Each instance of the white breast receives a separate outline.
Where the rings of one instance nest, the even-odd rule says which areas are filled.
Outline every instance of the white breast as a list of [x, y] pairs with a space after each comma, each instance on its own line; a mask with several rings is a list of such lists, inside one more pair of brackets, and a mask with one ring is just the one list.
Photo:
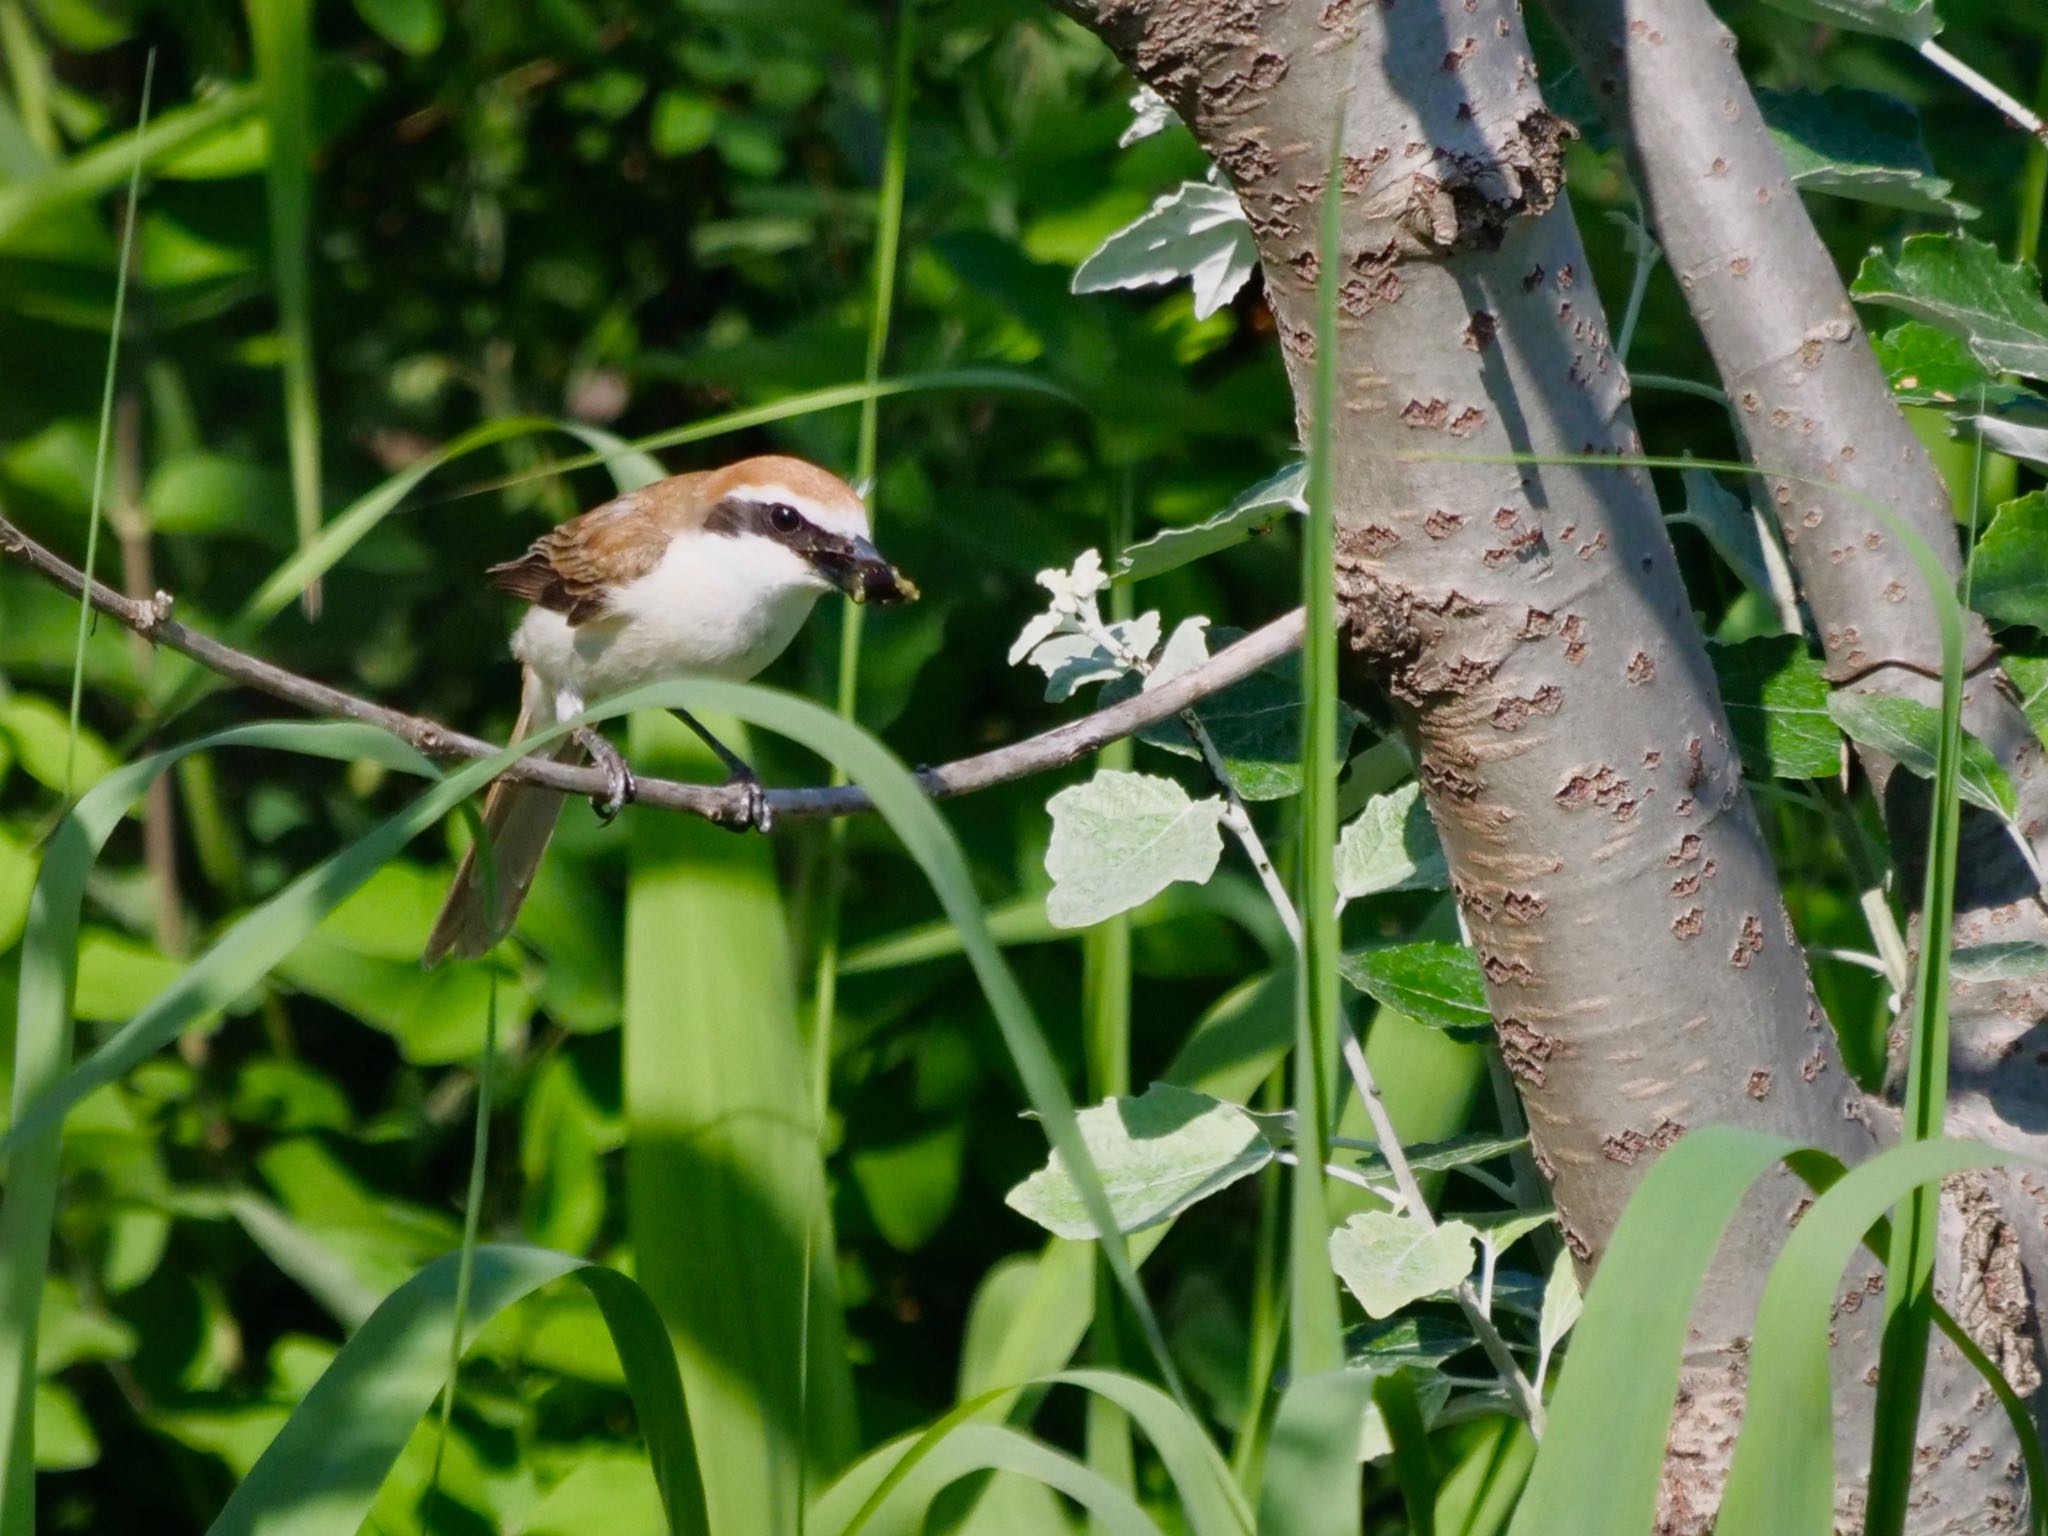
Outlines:
[[702, 675], [749, 680], [781, 654], [803, 624], [825, 584], [800, 556], [772, 541], [756, 537], [691, 534], [677, 537], [655, 571], [621, 589], [608, 616], [571, 628], [564, 615], [540, 608], [531, 610], [513, 638], [512, 653], [538, 673], [550, 696], [570, 695], [579, 705], [625, 689], [677, 676]]

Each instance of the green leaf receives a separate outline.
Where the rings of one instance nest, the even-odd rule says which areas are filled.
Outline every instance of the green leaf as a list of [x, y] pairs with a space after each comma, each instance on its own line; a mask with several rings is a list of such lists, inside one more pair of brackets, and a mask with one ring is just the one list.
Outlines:
[[1219, 825], [1226, 806], [1217, 796], [1194, 801], [1175, 783], [1158, 777], [1106, 770], [1087, 782], [1061, 791], [1047, 804], [1054, 826], [1044, 865], [1055, 883], [1046, 903], [1049, 919], [1061, 928], [1083, 927], [1136, 907], [1176, 881], [1206, 882], [1214, 872], [1223, 850]]
[[2029, 655], [2007, 646], [2003, 656], [2004, 669], [2019, 690], [2021, 706], [2037, 737], [2048, 745], [2048, 655]]
[[1710, 471], [1689, 468], [1681, 473], [1687, 501], [1683, 511], [1667, 515], [1667, 522], [1688, 524], [1700, 530], [1720, 557], [1749, 589], [1770, 598], [1776, 595], [1764, 542], [1770, 535], [1761, 528], [1758, 515], [1746, 502], [1729, 491]]
[[[15, 762], [40, 785], [58, 795], [66, 794], [66, 770], [70, 736], [67, 716], [61, 707], [37, 694], [17, 693], [0, 698], [0, 735], [7, 737]], [[103, 740], [88, 727], [81, 724], [76, 744], [74, 789], [81, 793], [100, 782], [118, 766], [118, 760]]]
[[38, 867], [36, 855], [10, 828], [0, 827], [0, 953], [11, 951], [25, 928]]
[[1539, 1210], [1513, 1210], [1489, 1212], [1484, 1214], [1464, 1213], [1460, 1218], [1475, 1231], [1482, 1246], [1497, 1256], [1507, 1251], [1518, 1240], [1557, 1220], [1555, 1211], [1546, 1208]]
[[[1446, 1171], [1507, 1156], [1527, 1145], [1527, 1136], [1508, 1136], [1480, 1131], [1437, 1142], [1418, 1142], [1404, 1145], [1403, 1151], [1411, 1168], [1418, 1172]], [[1370, 1177], [1390, 1172], [1383, 1154], [1375, 1152], [1360, 1158], [1357, 1167]]]
[[2036, 941], [2003, 941], [1986, 943], [1955, 950], [1951, 957], [1951, 975], [1959, 982], [1978, 983], [2008, 981], [2032, 981], [2048, 968], [2048, 947]]
[[[2048, 426], [2034, 425], [1990, 415], [1980, 414], [1959, 421], [1958, 425], [1965, 434], [1973, 433], [1995, 452], [2030, 463], [2039, 468], [2048, 469]], [[2029, 394], [2021, 402], [2007, 401], [2008, 406], [2018, 404], [2038, 413], [2043, 403], [2038, 396]]]
[[1138, 580], [1162, 574], [1263, 533], [1289, 514], [1305, 513], [1306, 463], [1297, 460], [1237, 495], [1224, 509], [1199, 524], [1165, 530], [1129, 547], [1118, 560], [1116, 580]]
[[717, 105], [710, 99], [694, 92], [671, 89], [663, 92], [656, 100], [650, 124], [650, 142], [656, 153], [666, 158], [680, 157], [700, 150], [711, 142], [717, 123]]
[[1425, 1025], [1444, 1030], [1460, 1039], [1482, 1041], [1491, 1038], [1492, 1016], [1484, 995], [1484, 983], [1476, 955], [1465, 945], [1435, 941], [1377, 947], [1344, 955], [1338, 967], [1346, 980], [1381, 1003]]
[[1347, 1358], [1354, 1367], [1375, 1371], [1397, 1369], [1407, 1366], [1435, 1367], [1477, 1344], [1475, 1338], [1464, 1325], [1446, 1319], [1417, 1313], [1370, 1321], [1348, 1331], [1345, 1337]]
[[1448, 863], [1421, 797], [1419, 783], [1413, 781], [1371, 800], [1362, 812], [1341, 830], [1336, 852], [1335, 871], [1339, 896], [1348, 901], [1379, 893], [1407, 890], [1440, 890], [1449, 888]]
[[1963, 588], [1975, 610], [1997, 623], [2026, 625], [2048, 630], [2048, 493], [2036, 490], [2001, 505], [1978, 541]]
[[[1238, 1107], [1178, 1086], [1156, 1082], [1139, 1096], [1119, 1098], [1080, 1112], [1077, 1118], [1120, 1230], [1128, 1235], [1171, 1219], [1193, 1204], [1258, 1170], [1272, 1159], [1275, 1150], [1252, 1117]], [[1008, 1192], [1006, 1204], [1060, 1237], [1093, 1238], [1097, 1231], [1075, 1186], [1055, 1159]]]
[[1923, 234], [1907, 237], [1895, 262], [1878, 250], [1867, 255], [1850, 290], [1856, 298], [1894, 308], [1965, 338], [1974, 354], [1987, 368], [2048, 379], [2048, 303], [2043, 302], [2038, 274], [2030, 264], [2002, 262], [1995, 247], [1965, 235]]
[[1908, 320], [1873, 338], [1873, 346], [1889, 380], [1895, 399], [1904, 404], [1973, 405], [1981, 399], [1989, 406], [2003, 406], [2015, 400], [2033, 398], [2025, 389], [2007, 382], [1977, 359], [1965, 338], [1916, 320]]
[[[1941, 723], [1939, 710], [1908, 698], [1835, 691], [1828, 698], [1828, 712], [1856, 743], [1887, 755], [1919, 777], [1934, 778]], [[1959, 788], [1964, 800], [2011, 821], [2017, 814], [2017, 797], [2012, 782], [1989, 748], [1980, 739], [1966, 732], [1963, 736]]]
[[289, 487], [284, 476], [268, 465], [202, 450], [164, 456], [152, 470], [144, 494], [153, 531], [166, 534], [245, 533], [268, 525]]
[[1258, 267], [1258, 259], [1248, 222], [1233, 190], [1204, 182], [1184, 182], [1178, 189], [1157, 199], [1145, 215], [1109, 236], [1073, 273], [1072, 292], [1080, 294], [1169, 283], [1186, 276], [1193, 284], [1196, 320], [1207, 318], [1230, 301]]
[[1752, 775], [1799, 779], [1824, 778], [1840, 767], [1840, 735], [1829, 713], [1829, 689], [1819, 663], [1807, 653], [1803, 639], [1797, 635], [1763, 636], [1727, 645], [1710, 642], [1707, 649], [1744, 769]]
[[430, 53], [440, 45], [445, 29], [445, 15], [439, 0], [354, 0], [357, 13], [369, 27], [391, 45], [410, 55], [419, 56]]
[[1934, 0], [1770, 0], [1776, 8], [1813, 21], [1901, 41], [1916, 47], [1940, 33], [1942, 23], [1935, 10]]
[[[1563, 1338], [1583, 1315], [1584, 1299], [1578, 1282], [1574, 1260], [1568, 1249], [1560, 1246], [1544, 1291], [1539, 1320], [1539, 1360], [1547, 1362]], [[1536, 1378], [1540, 1387], [1541, 1371]]]
[[1755, 95], [1792, 180], [1802, 191], [1820, 191], [1891, 207], [1968, 219], [1978, 210], [1949, 196], [1953, 183], [1936, 175], [1922, 140], [1918, 114], [1909, 103], [1879, 93], [1845, 87], [1831, 87], [1823, 93], [1781, 92], [1759, 87]]
[[76, 1471], [95, 1465], [99, 1459], [100, 1447], [91, 1425], [74, 1393], [58, 1382], [40, 1381], [33, 1385], [35, 1424], [33, 1462], [36, 1471], [55, 1472]]
[[[1297, 795], [1301, 787], [1301, 656], [1297, 653], [1282, 658], [1201, 701], [1194, 709], [1241, 798], [1255, 803]], [[1101, 702], [1106, 705], [1165, 684], [1208, 658], [1211, 639], [1219, 649], [1237, 642], [1245, 632], [1222, 626], [1207, 634], [1207, 619], [1189, 619], [1177, 626], [1149, 675], [1141, 682], [1129, 677], [1104, 689]], [[1178, 716], [1142, 729], [1138, 738], [1149, 744], [1199, 761], [1201, 753], [1185, 723]], [[1338, 742], [1333, 763], [1346, 760], [1360, 715], [1340, 702], [1337, 718]]]
[[1464, 1221], [1444, 1221], [1432, 1227], [1413, 1217], [1374, 1211], [1355, 1214], [1329, 1238], [1330, 1262], [1345, 1285], [1371, 1318], [1383, 1319], [1414, 1302], [1453, 1289], [1471, 1274], [1474, 1262], [1473, 1245], [1480, 1235]]
[[138, 1340], [134, 1327], [83, 1301], [73, 1283], [61, 1276], [51, 1275], [45, 1282], [40, 1303], [36, 1368], [40, 1375], [49, 1376], [80, 1362], [124, 1360], [133, 1357]]
[[883, 1239], [902, 1253], [916, 1252], [930, 1240], [956, 1205], [967, 1141], [967, 1125], [958, 1122], [937, 1127], [911, 1139], [854, 1151], [849, 1168]]

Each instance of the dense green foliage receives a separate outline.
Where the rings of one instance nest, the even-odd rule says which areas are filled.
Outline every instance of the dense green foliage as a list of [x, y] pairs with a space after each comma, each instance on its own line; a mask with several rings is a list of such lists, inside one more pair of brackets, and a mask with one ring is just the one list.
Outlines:
[[[1367, 1477], [1367, 1529], [1498, 1529], [1529, 1460], [1507, 1393], [1455, 1307], [1441, 1300], [1475, 1255], [1513, 1344], [1547, 1355], [1569, 1320], [1553, 1230], [1489, 1082], [1483, 999], [1405, 759], [1373, 723], [1322, 698], [1348, 824], [1332, 875], [1298, 856], [1301, 667], [1283, 664], [1203, 710], [1208, 749], [1168, 728], [1103, 765], [1151, 779], [1092, 779], [1096, 764], [945, 808], [968, 881], [937, 873], [951, 845], [882, 817], [851, 822], [842, 867], [823, 827], [781, 826], [771, 841], [631, 809], [610, 830], [573, 805], [514, 939], [486, 961], [424, 972], [416, 958], [466, 833], [458, 816], [413, 836], [419, 780], [359, 735], [242, 742], [125, 781], [103, 855], [82, 880], [77, 1029], [90, 1050], [151, 1007], [238, 920], [284, 910], [294, 881], [365, 836], [393, 839], [309, 935], [194, 1003], [175, 1045], [95, 1089], [71, 1115], [55, 1203], [36, 1372], [39, 1529], [202, 1531], [386, 1295], [403, 1292], [442, 1332], [396, 1338], [366, 1374], [402, 1441], [397, 1473], [375, 1495], [375, 1529], [608, 1535], [660, 1529], [702, 1451], [706, 1492], [731, 1531], [796, 1529], [793, 1511], [859, 1456], [959, 1410], [978, 1422], [903, 1457], [902, 1487], [996, 1464], [1027, 1474], [940, 1506], [986, 1530], [1060, 1529], [1035, 1478], [1093, 1500], [1048, 1445], [1171, 1530], [1317, 1529], [1256, 1494], [1277, 1397], [1273, 1466], [1349, 1463], [1365, 1388], [1283, 1347], [1293, 1127], [1235, 1110], [1311, 1102], [1278, 1067], [1296, 1033], [1291, 913], [1277, 910], [1226, 828], [1242, 817], [1284, 873], [1336, 882], [1353, 1025], [1436, 1208], [1435, 1263], [1363, 1320], [1334, 1247], [1352, 1353], [1417, 1368], [1376, 1400], [1401, 1453]], [[1124, 148], [1132, 88], [1099, 43], [1033, 0], [955, 0], [901, 14], [848, 0], [0, 0], [0, 512], [69, 558], [83, 557], [124, 194], [139, 141], [147, 156], [117, 375], [99, 573], [295, 670], [501, 740], [515, 713], [509, 605], [480, 571], [650, 469], [619, 442], [704, 428], [655, 455], [669, 470], [774, 448], [852, 472], [857, 390], [830, 408], [775, 410], [804, 393], [861, 382], [867, 362], [893, 25], [914, 26], [897, 302], [880, 372], [877, 538], [926, 596], [867, 616], [856, 719], [912, 764], [1031, 735], [1094, 696], [1005, 661], [1046, 599], [1034, 576], [1202, 520], [1297, 458], [1295, 415], [1255, 279], [1212, 314], [1186, 284], [1077, 296], [1073, 269], [1159, 194], [1202, 181], [1205, 159], [1178, 125]], [[1942, 286], [1981, 254], [1900, 243], [1977, 210], [2011, 332], [2048, 338], [2037, 282], [2044, 153], [1895, 43], [1727, 5], [1759, 86], [1882, 91], [1917, 106], [1933, 171], [1897, 169], [1912, 150], [1874, 133], [1808, 201], [1907, 395], [1940, 376], [1948, 403], [1984, 387], [2016, 457], [1990, 456], [1973, 503], [1973, 453], [1921, 415], [1967, 514], [2004, 503], [1981, 542], [1979, 609], [2029, 637], [2041, 625], [2041, 493], [2048, 436], [2009, 377], [2041, 370], [1955, 309]], [[1883, 834], [1871, 807], [1808, 783], [1836, 760], [1837, 726], [1935, 772], [1939, 720], [1833, 718], [1803, 650], [1778, 640], [1739, 477], [1659, 471], [1800, 933], [1852, 1069], [1875, 1085], [1892, 1019], [1859, 895]], [[15, 1022], [31, 891], [66, 800], [149, 752], [280, 713], [101, 623], [85, 649], [84, 733], [66, 738], [76, 604], [15, 566], [0, 567], [0, 1040]], [[1090, 682], [1187, 664], [1191, 616], [1248, 630], [1300, 602], [1301, 519], [1258, 507], [1101, 598], [1139, 647]], [[1082, 1116], [1109, 1206], [1047, 1165], [1047, 1126], [1071, 1140], [1057, 1088], [1085, 1104], [1164, 1079], [1149, 1107], [1213, 1138], [1189, 1188], [1137, 1219], [1119, 1201], [1116, 1124]], [[1737, 453], [1724, 410], [1654, 377], [1711, 380], [1676, 283], [1660, 266], [1624, 344], [1649, 449]], [[1639, 269], [1620, 164], [1559, 66], [1555, 103], [1592, 130], [1571, 155], [1569, 189], [1618, 325]], [[482, 1324], [443, 1433], [425, 1400], [444, 1371], [474, 1119], [489, 1074], [476, 1281]], [[1950, 51], [2048, 97], [2048, 24], [1985, 2], [1943, 6]], [[1355, 1102], [1336, 1126], [1339, 1174], [1315, 1197], [1362, 1255], [1384, 1183]], [[833, 698], [843, 617], [828, 607], [765, 681]], [[1158, 817], [1181, 863], [1105, 869], [1061, 844]], [[812, 987], [821, 935], [837, 935], [828, 1113], [814, 1126]], [[1092, 1252], [1030, 1223], [1083, 1234], [1111, 1210], [1130, 1234], [1157, 1324]], [[764, 734], [751, 744], [772, 784], [820, 783], [854, 751]], [[613, 728], [638, 762], [686, 776], [714, 770], [658, 718]], [[305, 572], [275, 580], [306, 536], [302, 514], [350, 528], [314, 613]], [[649, 1296], [676, 1343], [692, 1426], [661, 1421]], [[883, 1478], [833, 1490], [818, 1528], [841, 1529]], [[634, 1276], [519, 1296], [592, 1260]], [[2001, 803], [1961, 744], [1961, 794]], [[145, 61], [157, 49], [150, 125], [133, 139]], [[258, 77], [312, 82], [303, 115]], [[1062, 639], [1100, 628], [1091, 600], [1066, 614]]]

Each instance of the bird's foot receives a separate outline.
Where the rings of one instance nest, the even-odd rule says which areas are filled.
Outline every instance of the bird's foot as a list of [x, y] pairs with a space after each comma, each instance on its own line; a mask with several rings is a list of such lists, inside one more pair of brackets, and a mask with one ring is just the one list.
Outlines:
[[726, 781], [728, 787], [737, 786], [740, 794], [740, 808], [738, 816], [729, 824], [732, 830], [740, 832], [755, 831], [766, 834], [773, 830], [773, 812], [767, 800], [765, 788], [749, 766], [741, 763], [734, 766]]
[[605, 775], [606, 789], [604, 795], [592, 797], [591, 804], [600, 821], [608, 826], [623, 807], [637, 797], [637, 782], [623, 755], [595, 730], [586, 727], [575, 733], [575, 739]]

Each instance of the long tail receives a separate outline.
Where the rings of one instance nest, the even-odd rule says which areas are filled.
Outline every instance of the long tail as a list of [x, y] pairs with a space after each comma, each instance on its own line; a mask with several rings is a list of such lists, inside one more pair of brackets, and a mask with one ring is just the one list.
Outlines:
[[[494, 882], [489, 892], [474, 846], [463, 857], [425, 948], [422, 962], [430, 968], [451, 953], [463, 958], [479, 956], [494, 947], [510, 931], [527, 894], [565, 802], [562, 795], [543, 788], [500, 780], [488, 792], [482, 818], [493, 852]], [[522, 709], [512, 737], [515, 742], [552, 720], [552, 701], [544, 697], [538, 677], [528, 668], [523, 679]], [[566, 739], [553, 753], [559, 760], [576, 757], [580, 749]]]

